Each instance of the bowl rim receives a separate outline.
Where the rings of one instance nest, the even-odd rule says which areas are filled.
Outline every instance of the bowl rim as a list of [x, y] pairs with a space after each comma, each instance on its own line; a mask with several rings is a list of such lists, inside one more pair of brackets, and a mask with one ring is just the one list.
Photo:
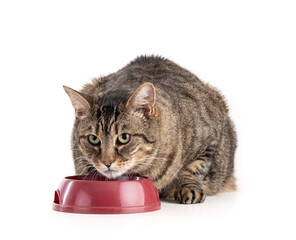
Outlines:
[[[134, 182], [145, 181], [150, 180], [151, 181], [148, 177], [139, 175], [123, 175], [115, 179], [107, 179], [104, 175], [100, 174], [95, 174], [97, 175], [77, 175], [67, 176], [63, 179], [70, 181], [85, 182], [101, 182], [99, 183], [106, 182], [110, 182], [114, 183], [119, 182]], [[80, 179], [84, 177], [86, 178], [89, 177], [93, 177], [91, 178], [97, 177], [101, 177], [106, 178], [105, 180], [91, 179]], [[124, 179], [126, 178], [140, 178], [138, 179]], [[124, 180], [121, 180], [122, 179]]]

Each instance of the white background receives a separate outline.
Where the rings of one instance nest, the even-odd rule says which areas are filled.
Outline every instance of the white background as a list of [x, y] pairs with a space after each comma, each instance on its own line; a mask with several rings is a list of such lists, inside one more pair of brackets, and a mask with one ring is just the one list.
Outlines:
[[[1, 224], [0, 239], [169, 239], [173, 237], [180, 239], [295, 239], [295, 206], [296, 202], [295, 185], [296, 159], [295, 155], [296, 117], [295, 109], [296, 53], [296, 13], [295, 1], [185, 1], [108, 1], [0, 1], [0, 111], [1, 185], [0, 212]], [[239, 191], [207, 198], [204, 204], [196, 205], [179, 205], [162, 202], [162, 209], [156, 212], [126, 215], [86, 215], [59, 213], [51, 210], [54, 192], [63, 177], [74, 173], [70, 147], [70, 138], [74, 114], [71, 104], [62, 87], [66, 85], [78, 90], [93, 78], [116, 71], [140, 54], [155, 54], [167, 57], [196, 74], [200, 78], [221, 90], [228, 100], [231, 115], [236, 124], [239, 142], [236, 157], [236, 174], [238, 179]]]

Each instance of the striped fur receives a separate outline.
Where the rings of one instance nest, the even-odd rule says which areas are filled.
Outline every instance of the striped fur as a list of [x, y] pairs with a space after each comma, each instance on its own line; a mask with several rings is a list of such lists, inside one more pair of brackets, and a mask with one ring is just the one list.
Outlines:
[[[82, 106], [76, 107], [86, 113], [84, 117], [77, 115], [73, 129], [72, 144], [74, 161], [77, 174], [94, 174], [101, 173], [111, 178], [117, 177], [123, 174], [141, 174], [150, 177], [164, 198], [174, 197], [178, 203], [199, 203], [205, 200], [206, 195], [212, 195], [222, 191], [228, 191], [235, 190], [234, 165], [234, 155], [236, 147], [236, 135], [233, 124], [228, 115], [228, 110], [223, 96], [214, 88], [200, 81], [196, 76], [169, 60], [163, 58], [141, 56], [117, 72], [104, 77], [93, 79], [92, 83], [86, 84], [80, 93], [75, 91], [84, 100], [76, 99], [77, 94], [68, 93], [74, 106], [77, 102], [83, 102]], [[154, 102], [150, 104], [149, 109], [145, 104], [149, 104], [149, 92], [147, 88], [142, 96], [147, 98], [141, 102], [141, 96], [130, 101], [132, 97], [141, 90], [141, 85], [147, 83], [154, 87]], [[128, 133], [132, 136], [130, 142], [124, 146], [117, 143], [117, 137], [123, 133]], [[101, 141], [99, 146], [92, 146], [87, 140], [89, 135], [96, 135]], [[108, 173], [102, 161], [109, 160], [114, 161]], [[89, 103], [90, 109], [84, 109], [85, 99]], [[129, 102], [140, 105], [131, 107]]]

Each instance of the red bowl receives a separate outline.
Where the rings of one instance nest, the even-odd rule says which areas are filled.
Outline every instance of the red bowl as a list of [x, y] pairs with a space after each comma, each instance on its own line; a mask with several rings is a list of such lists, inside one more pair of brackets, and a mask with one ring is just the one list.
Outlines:
[[122, 176], [116, 179], [111, 180], [101, 175], [79, 175], [75, 176], [70, 176], [63, 179], [59, 187], [55, 192], [53, 206], [53, 210], [64, 212], [76, 213], [95, 214], [112, 214], [137, 213], [155, 211], [160, 209], [160, 204], [158, 191], [154, 186], [152, 182], [149, 178], [140, 176]]

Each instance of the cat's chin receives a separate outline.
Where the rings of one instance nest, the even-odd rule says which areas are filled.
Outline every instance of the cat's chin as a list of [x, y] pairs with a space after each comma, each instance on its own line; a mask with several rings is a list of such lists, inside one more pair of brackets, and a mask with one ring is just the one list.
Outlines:
[[100, 173], [102, 174], [106, 177], [110, 179], [114, 179], [119, 177], [123, 175], [125, 171], [110, 170], [106, 170], [108, 171], [104, 171]]

